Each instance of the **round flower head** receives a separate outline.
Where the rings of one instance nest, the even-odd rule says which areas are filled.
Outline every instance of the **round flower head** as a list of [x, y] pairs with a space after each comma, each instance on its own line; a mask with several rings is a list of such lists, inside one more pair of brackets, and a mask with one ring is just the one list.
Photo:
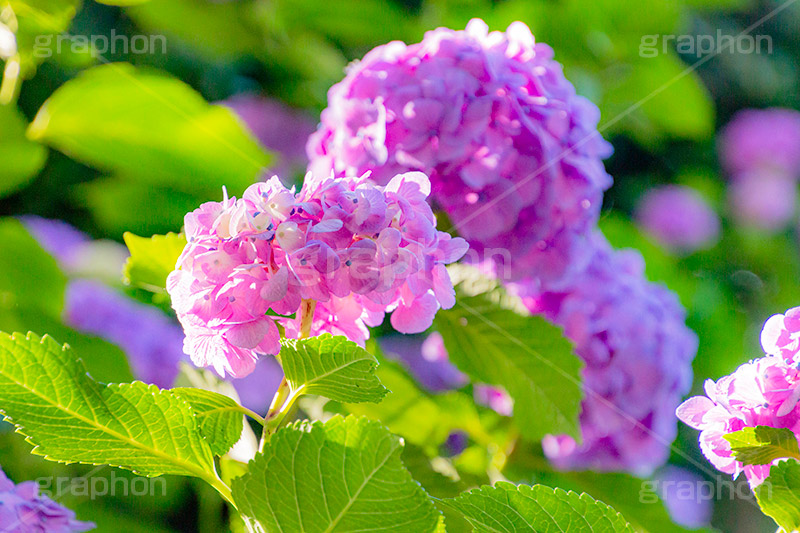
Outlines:
[[367, 326], [380, 325], [386, 312], [392, 312], [391, 323], [400, 333], [418, 333], [429, 327], [438, 308], [454, 306], [455, 294], [445, 266], [463, 256], [468, 247], [463, 240], [436, 230], [436, 220], [426, 200], [431, 190], [427, 177], [419, 172], [395, 176], [383, 188], [370, 184], [365, 177], [309, 180], [299, 193], [285, 188], [277, 178], [250, 186], [241, 198], [207, 203], [185, 217], [185, 227], [188, 243], [166, 285], [186, 335], [184, 350], [198, 366], [211, 366], [219, 373], [241, 378], [252, 371], [259, 354], [276, 354], [280, 350], [278, 322], [290, 338], [300, 336], [300, 305], [303, 300], [315, 300], [311, 335], [327, 332], [344, 335], [362, 344], [368, 336]]
[[568, 289], [558, 292], [543, 292], [529, 285], [512, 286], [533, 313], [540, 314], [563, 328], [585, 365], [582, 376], [585, 391], [580, 418], [582, 441], [579, 445], [569, 436], [547, 436], [543, 442], [545, 453], [561, 469], [623, 470], [638, 474], [649, 474], [667, 459], [670, 445], [676, 434], [674, 410], [691, 383], [691, 364], [697, 349], [696, 335], [684, 325], [685, 314], [676, 297], [664, 287], [647, 282], [643, 275], [643, 260], [635, 252], [613, 251], [599, 234], [594, 239], [595, 251], [589, 266]]
[[744, 465], [732, 456], [730, 444], [723, 436], [747, 427], [764, 426], [789, 429], [797, 435], [800, 430], [800, 409], [797, 404], [800, 387], [800, 374], [795, 366], [787, 364], [781, 357], [768, 357], [757, 359], [741, 366], [732, 374], [717, 381], [707, 380], [705, 384], [706, 396], [692, 397], [679, 406], [676, 413], [679, 419], [688, 425], [701, 431], [699, 438], [701, 449], [706, 457], [718, 470], [731, 474], [735, 477], [744, 472], [751, 486], [759, 485], [769, 474], [771, 465]]
[[738, 112], [722, 131], [719, 140], [719, 150], [722, 164], [731, 175], [763, 169], [772, 169], [795, 178], [800, 177], [800, 112], [790, 109], [773, 108], [764, 110], [748, 109]]
[[743, 173], [735, 176], [729, 185], [728, 190], [729, 205], [732, 217], [742, 226], [773, 232], [778, 231], [788, 226], [795, 216], [797, 200], [797, 180], [786, 173], [772, 169], [759, 169]]
[[16, 485], [8, 479], [2, 470], [0, 470], [0, 525], [2, 533], [75, 533], [88, 531], [95, 528], [94, 524], [76, 520], [74, 512], [58, 504], [47, 497], [39, 494], [39, 488], [37, 483], [32, 481], [24, 482]]
[[446, 212], [456, 229], [477, 253], [508, 263], [514, 278], [532, 277], [554, 283], [582, 264], [587, 233], [597, 220], [603, 192], [612, 183], [601, 162], [612, 150], [597, 132], [598, 108], [575, 93], [548, 45], [535, 42], [528, 28], [521, 22], [513, 23], [506, 32], [489, 32], [485, 22], [474, 19], [463, 32], [442, 28], [427, 33], [421, 43], [409, 45], [396, 41], [376, 48], [350, 67], [344, 80], [329, 90], [327, 109], [322, 113], [320, 126], [307, 145], [311, 171], [318, 177], [356, 175], [370, 170], [373, 181], [382, 186], [398, 173], [418, 169], [431, 177], [433, 204]]
[[688, 253], [711, 246], [718, 240], [721, 229], [719, 217], [695, 190], [684, 186], [669, 185], [653, 189], [647, 192], [638, 205], [636, 217], [641, 227], [656, 239], [665, 247], [676, 252]]

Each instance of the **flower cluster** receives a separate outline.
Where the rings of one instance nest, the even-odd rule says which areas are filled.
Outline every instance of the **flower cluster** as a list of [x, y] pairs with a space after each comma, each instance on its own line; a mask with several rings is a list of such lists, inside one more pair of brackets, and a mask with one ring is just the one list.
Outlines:
[[450, 307], [456, 302], [453, 287], [444, 265], [459, 259], [468, 250], [465, 241], [436, 230], [436, 219], [426, 201], [431, 189], [427, 176], [416, 171], [395, 176], [383, 187], [371, 185], [366, 177], [317, 180], [308, 179], [300, 192], [288, 189], [275, 177], [247, 188], [242, 198], [207, 203], [185, 217], [185, 227], [188, 243], [167, 283], [173, 304], [186, 334], [184, 349], [198, 366], [212, 366], [220, 375], [244, 376], [251, 372], [259, 354], [277, 354], [280, 349], [278, 324], [284, 328], [288, 337], [299, 337], [304, 316], [299, 310], [303, 301], [315, 300], [310, 334], [343, 333], [353, 340], [363, 342], [369, 333], [365, 327], [381, 323], [386, 312], [392, 312], [391, 324], [404, 334], [427, 330], [440, 307]]
[[761, 336], [762, 345], [767, 355], [742, 365], [732, 374], [717, 381], [707, 380], [705, 384], [705, 396], [692, 397], [678, 407], [677, 416], [688, 425], [701, 431], [699, 439], [701, 449], [708, 460], [719, 470], [737, 476], [743, 471], [751, 486], [759, 485], [769, 474], [771, 465], [744, 465], [732, 456], [730, 444], [724, 439], [725, 435], [747, 427], [764, 426], [789, 429], [800, 436], [800, 409], [797, 404], [800, 397], [800, 370], [797, 365], [798, 343], [800, 336], [800, 308], [793, 308], [783, 314], [773, 316], [765, 323]]
[[687, 186], [667, 185], [649, 190], [644, 196], [637, 207], [636, 217], [640, 226], [669, 250], [680, 253], [688, 253], [711, 246], [718, 241], [721, 230], [721, 223], [718, 216], [698, 192]]
[[611, 147], [596, 131], [600, 111], [589, 101], [577, 95], [547, 45], [535, 42], [529, 28], [517, 21], [504, 32], [489, 32], [484, 21], [472, 20], [463, 32], [442, 28], [427, 33], [422, 43], [407, 45], [397, 41], [376, 48], [349, 68], [346, 78], [329, 91], [327, 108], [322, 114], [320, 127], [307, 144], [311, 172], [317, 176], [349, 176], [371, 171], [374, 182], [385, 185], [396, 173], [417, 169], [431, 176], [433, 202], [446, 212], [455, 227], [475, 252], [503, 264], [512, 278], [534, 277], [553, 285], [586, 262], [586, 240], [597, 219], [604, 191], [612, 182], [601, 161], [611, 153]]
[[796, 211], [797, 181], [800, 176], [800, 112], [789, 109], [774, 108], [765, 110], [748, 109], [739, 112], [723, 130], [719, 139], [719, 149], [721, 162], [731, 178], [728, 194], [731, 213], [741, 225], [767, 231], [777, 231], [783, 229], [793, 218]]
[[61, 506], [45, 496], [40, 495], [38, 485], [32, 481], [24, 482], [16, 485], [7, 478], [4, 472], [0, 469], [0, 525], [4, 533], [75, 533], [87, 531], [95, 528], [94, 524], [76, 520], [74, 512]]
[[558, 292], [544, 292], [529, 284], [514, 284], [510, 288], [522, 298], [529, 310], [561, 326], [585, 364], [583, 371], [584, 399], [580, 416], [582, 444], [578, 444], [569, 436], [547, 436], [543, 443], [547, 455], [558, 467], [567, 469], [624, 470], [639, 474], [648, 474], [667, 459], [670, 445], [676, 434], [674, 410], [691, 385], [691, 362], [697, 350], [697, 337], [685, 326], [685, 314], [675, 295], [662, 286], [647, 282], [643, 274], [643, 261], [635, 251], [613, 251], [599, 233], [593, 239], [594, 253], [589, 266], [569, 288]]

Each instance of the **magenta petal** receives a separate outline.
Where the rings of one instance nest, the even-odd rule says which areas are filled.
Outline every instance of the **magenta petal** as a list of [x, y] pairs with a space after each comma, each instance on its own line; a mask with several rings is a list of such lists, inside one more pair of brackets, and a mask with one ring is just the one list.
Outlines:
[[439, 307], [435, 297], [431, 293], [426, 293], [412, 300], [410, 305], [406, 306], [401, 302], [392, 314], [390, 320], [393, 327], [398, 331], [404, 333], [419, 333], [424, 331], [429, 328], [432, 324], [434, 316]]

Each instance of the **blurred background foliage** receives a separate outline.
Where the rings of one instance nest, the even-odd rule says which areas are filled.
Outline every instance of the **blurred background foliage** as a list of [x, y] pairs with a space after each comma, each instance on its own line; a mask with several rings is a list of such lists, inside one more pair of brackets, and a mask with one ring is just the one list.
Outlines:
[[[696, 391], [706, 377], [718, 378], [759, 353], [757, 333], [767, 316], [800, 304], [800, 264], [796, 228], [769, 235], [736, 227], [726, 214], [725, 179], [717, 158], [715, 135], [736, 110], [747, 107], [800, 107], [800, 3], [789, 5], [770, 0], [329, 0], [13, 0], [0, 2], [0, 21], [17, 34], [17, 53], [5, 61], [0, 108], [0, 217], [30, 214], [65, 220], [94, 237], [121, 241], [124, 230], [143, 235], [180, 230], [183, 214], [205, 201], [219, 199], [222, 185], [238, 196], [274, 159], [230, 110], [212, 104], [242, 93], [260, 93], [302, 110], [314, 121], [325, 105], [327, 89], [342, 78], [345, 66], [375, 46], [391, 40], [418, 42], [426, 31], [441, 25], [460, 29], [477, 16], [499, 31], [517, 19], [529, 24], [536, 38], [551, 45], [569, 80], [601, 109], [600, 132], [615, 145], [615, 154], [605, 163], [616, 183], [606, 195], [601, 227], [615, 247], [636, 247], [645, 256], [649, 279], [663, 282], [678, 293], [689, 314], [689, 324], [700, 336], [700, 350], [695, 363]], [[77, 348], [98, 380], [130, 380], [130, 369], [121, 350], [103, 340], [76, 332], [60, 322], [66, 278], [51, 257], [9, 217], [0, 221], [0, 329], [45, 331]], [[665, 182], [694, 186], [723, 216], [723, 237], [713, 248], [686, 256], [672, 255], [638, 230], [631, 218], [638, 200], [646, 190]], [[168, 497], [66, 502], [109, 531], [220, 531], [219, 509], [210, 508], [189, 481], [169, 478]], [[712, 58], [680, 53], [671, 45], [650, 58], [639, 50], [644, 35], [738, 34], [754, 24], [773, 40], [770, 54], [720, 54]], [[3, 466], [17, 480], [91, 470], [54, 465], [30, 456], [28, 446], [9, 432], [0, 432]], [[767, 531], [775, 528], [752, 507], [724, 500], [717, 503], [713, 525], [725, 531]], [[63, 36], [147, 36], [155, 45], [152, 53], [103, 51], [58, 40]], [[459, 410], [458, 393], [446, 398], [421, 398], [423, 418], [436, 424], [448, 416], [492, 416]], [[557, 482], [590, 490], [591, 483], [603, 485], [598, 495], [614, 492], [615, 483], [634, 485], [618, 494], [635, 494], [637, 482], [623, 476], [565, 477]], [[681, 424], [678, 448], [704, 465], [693, 431]], [[381, 376], [392, 389], [417, 386], [388, 363]], [[461, 459], [463, 469], [486, 472], [486, 458], [466, 450]], [[152, 295], [126, 286], [127, 293], [151, 303]], [[408, 438], [414, 424], [403, 431], [411, 445], [424, 445], [432, 440]], [[641, 522], [660, 521], [634, 510]], [[523, 455], [517, 469], [537, 458]], [[689, 467], [686, 458], [674, 456], [674, 463]], [[164, 51], [152, 36], [164, 36]], [[439, 427], [439, 444], [448, 434]], [[627, 515], [623, 500], [615, 506]]]

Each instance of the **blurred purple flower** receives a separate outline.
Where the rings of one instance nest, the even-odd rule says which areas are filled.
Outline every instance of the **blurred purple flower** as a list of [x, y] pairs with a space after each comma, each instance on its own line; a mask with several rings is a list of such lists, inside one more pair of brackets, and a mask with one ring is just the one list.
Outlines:
[[90, 237], [76, 228], [63, 221], [54, 219], [48, 219], [33, 215], [26, 215], [19, 218], [28, 230], [43, 248], [51, 255], [66, 269], [80, 261], [80, 254], [86, 244], [90, 242]]
[[47, 497], [39, 494], [39, 487], [33, 480], [14, 485], [0, 468], [0, 528], [3, 533], [74, 533], [88, 531], [97, 527], [92, 523], [76, 521], [74, 512], [58, 504]]
[[601, 161], [613, 151], [596, 129], [600, 114], [596, 106], [576, 93], [548, 45], [536, 42], [526, 24], [515, 22], [504, 32], [489, 32], [486, 23], [474, 18], [462, 32], [441, 28], [428, 32], [421, 43], [409, 45], [396, 41], [376, 48], [348, 68], [346, 78], [328, 91], [328, 107], [321, 115], [321, 126], [308, 142], [309, 168], [316, 177], [361, 175], [369, 170], [375, 183], [386, 184], [395, 174], [418, 169], [431, 177], [433, 203], [445, 211], [461, 236], [468, 240], [472, 251], [503, 263], [515, 279], [532, 276], [553, 285], [585, 263], [586, 238], [598, 219], [603, 193], [612, 183]]
[[508, 393], [501, 388], [493, 386], [481, 384], [476, 384], [474, 388], [474, 398], [477, 403], [487, 406], [499, 414], [505, 416], [511, 416], [513, 413], [513, 400]]
[[763, 110], [755, 109], [746, 109], [738, 112], [724, 128], [719, 136], [719, 152], [722, 163], [729, 174], [735, 176], [742, 173], [760, 170], [772, 170], [795, 178], [800, 177], [800, 112], [790, 109], [772, 108]]
[[692, 529], [697, 529], [707, 526], [710, 522], [713, 511], [713, 505], [711, 500], [704, 497], [705, 493], [702, 489], [703, 485], [710, 483], [697, 474], [685, 468], [669, 465], [657, 473], [655, 479], [659, 491], [659, 495], [663, 501], [673, 521], [679, 525]]
[[250, 94], [235, 96], [220, 103], [235, 112], [264, 146], [277, 154], [278, 159], [269, 170], [270, 175], [275, 174], [289, 178], [303, 171], [307, 163], [305, 144], [315, 129], [317, 123], [304, 112], [292, 109], [278, 100], [269, 99]]
[[179, 371], [178, 363], [183, 357], [183, 333], [181, 328], [155, 307], [139, 303], [103, 284], [95, 281], [78, 279], [70, 281], [66, 289], [64, 319], [66, 324], [81, 332], [98, 336], [118, 346], [126, 352], [136, 378], [163, 388], [171, 387]]
[[771, 232], [779, 231], [787, 226], [795, 216], [797, 199], [797, 180], [783, 172], [767, 168], [742, 173], [733, 177], [728, 189], [729, 205], [732, 216], [740, 225]]
[[396, 335], [380, 338], [380, 346], [390, 358], [398, 360], [404, 365], [424, 388], [433, 392], [437, 392], [459, 388], [465, 385], [468, 380], [449, 360], [441, 335], [437, 332], [433, 332], [423, 340], [422, 336], [416, 335]]
[[590, 265], [571, 287], [558, 292], [543, 292], [535, 286], [522, 284], [511, 285], [511, 289], [520, 295], [529, 309], [562, 327], [584, 363], [583, 382], [585, 393], [580, 417], [582, 442], [579, 446], [569, 436], [547, 436], [543, 442], [545, 452], [555, 465], [565, 469], [622, 470], [645, 476], [666, 461], [677, 430], [674, 410], [691, 385], [692, 371], [691, 364], [697, 350], [697, 337], [685, 324], [685, 312], [674, 294], [662, 286], [647, 282], [643, 274], [644, 260], [634, 251], [614, 251], [599, 233], [594, 237], [594, 254]]
[[640, 201], [635, 215], [639, 225], [665, 247], [676, 252], [688, 253], [713, 246], [719, 238], [721, 227], [719, 217], [702, 197], [694, 189], [684, 186], [668, 185], [649, 190]]

